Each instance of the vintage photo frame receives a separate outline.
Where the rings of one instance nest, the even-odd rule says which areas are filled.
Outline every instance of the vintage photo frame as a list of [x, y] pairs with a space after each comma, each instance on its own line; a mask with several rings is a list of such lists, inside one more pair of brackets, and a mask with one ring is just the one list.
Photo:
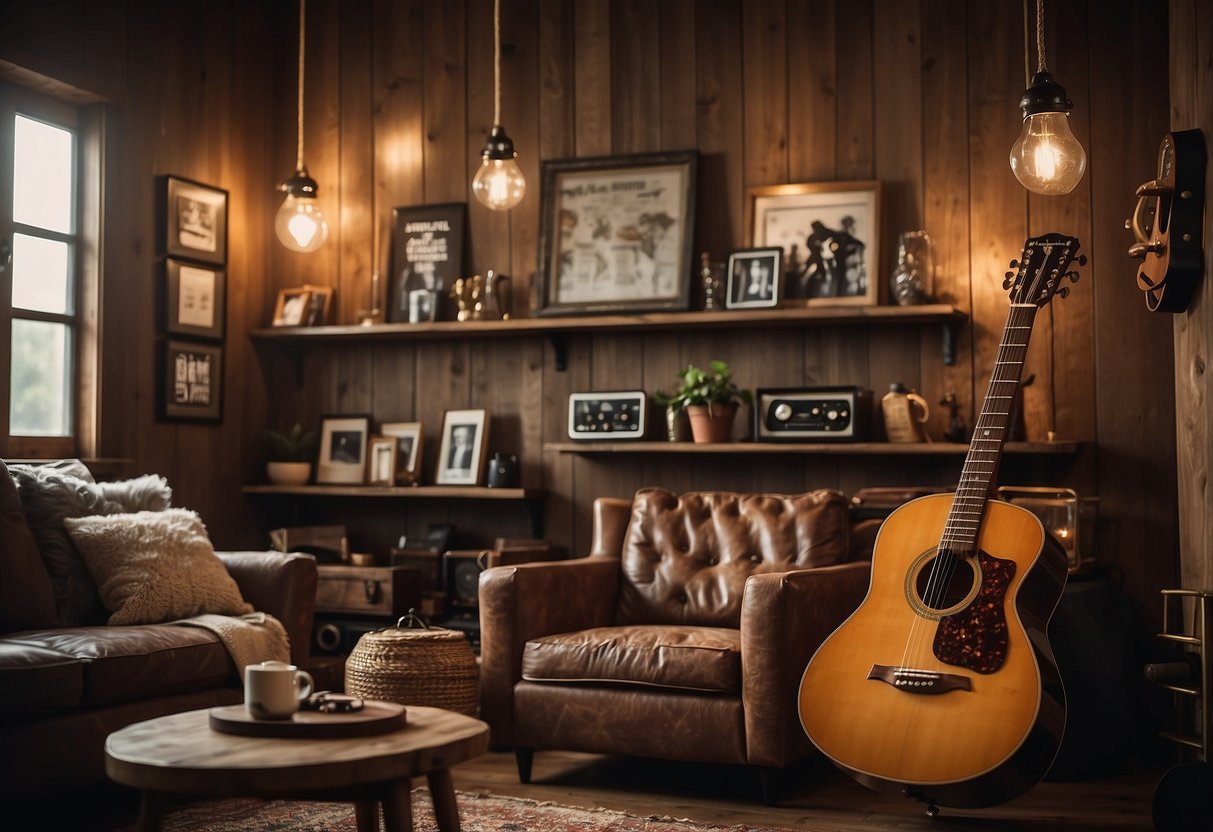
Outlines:
[[725, 308], [732, 309], [776, 308], [780, 305], [783, 280], [783, 250], [777, 247], [733, 251], [728, 258]]
[[220, 340], [224, 337], [225, 325], [226, 271], [222, 269], [166, 258], [165, 265], [164, 302], [163, 311], [164, 331], [170, 334]]
[[223, 189], [175, 176], [165, 176], [165, 205], [164, 228], [165, 252], [171, 257], [179, 257], [221, 266], [226, 263], [228, 192]]
[[[456, 278], [464, 277], [467, 219], [467, 204], [463, 202], [397, 207], [392, 211], [391, 242], [391, 269], [388, 289], [387, 322], [419, 322], [410, 316], [410, 293], [420, 290], [435, 292], [434, 298], [440, 299], [450, 292]], [[434, 320], [437, 316], [437, 304], [433, 304], [430, 317], [422, 320]]]
[[222, 345], [164, 338], [160, 348], [157, 393], [158, 417], [165, 420], [219, 422], [222, 416], [223, 368], [223, 350]]
[[481, 483], [487, 449], [490, 420], [486, 409], [448, 410], [444, 414], [440, 446], [436, 466], [435, 483], [442, 485], [477, 485]]
[[306, 303], [306, 310], [303, 317], [302, 326], [319, 326], [327, 324], [331, 319], [333, 306], [334, 288], [330, 286], [324, 286], [305, 284], [302, 288], [309, 293]]
[[689, 306], [698, 158], [696, 151], [674, 152], [543, 161], [542, 166], [541, 217], [537, 279], [538, 315], [558, 315], [683, 310]]
[[371, 485], [390, 486], [395, 485], [397, 465], [397, 449], [398, 441], [396, 437], [378, 435], [370, 437], [368, 444], [366, 482]]
[[316, 484], [360, 484], [364, 482], [367, 464], [367, 450], [370, 433], [370, 415], [326, 415], [321, 421], [321, 439], [318, 453], [315, 480]]
[[417, 485], [420, 481], [420, 466], [423, 456], [424, 431], [422, 422], [392, 422], [381, 424], [380, 431], [382, 435], [396, 438], [398, 442], [396, 476], [396, 483], [402, 485]]
[[294, 326], [304, 326], [309, 314], [312, 290], [304, 287], [279, 290], [278, 296], [271, 324], [275, 327]]
[[876, 305], [879, 301], [881, 182], [869, 181], [804, 183], [753, 188], [748, 192], [746, 225], [752, 247], [777, 247], [783, 250], [783, 295], [786, 306], [799, 301], [811, 305]]

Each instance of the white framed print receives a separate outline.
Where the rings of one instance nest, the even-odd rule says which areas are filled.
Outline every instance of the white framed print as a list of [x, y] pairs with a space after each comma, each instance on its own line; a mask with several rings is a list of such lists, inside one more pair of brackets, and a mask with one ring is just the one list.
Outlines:
[[489, 415], [486, 409], [448, 410], [444, 415], [441, 443], [438, 456], [435, 483], [442, 485], [480, 485], [487, 447]]
[[369, 435], [370, 417], [366, 415], [325, 416], [322, 420], [320, 448], [318, 454], [316, 480], [317, 484], [364, 484], [367, 467], [367, 451]]
[[762, 248], [737, 251], [730, 254], [728, 262], [727, 286], [725, 304], [727, 309], [758, 308], [774, 308], [778, 306], [781, 298], [782, 270], [782, 248]]

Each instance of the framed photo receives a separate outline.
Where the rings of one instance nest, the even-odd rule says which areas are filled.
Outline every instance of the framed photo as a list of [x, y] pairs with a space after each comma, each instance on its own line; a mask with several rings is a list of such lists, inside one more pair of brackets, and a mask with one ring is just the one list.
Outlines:
[[312, 292], [309, 288], [280, 289], [272, 322], [273, 327], [288, 326], [303, 326], [308, 319]]
[[763, 248], [732, 252], [729, 257], [725, 304], [727, 309], [756, 308], [774, 308], [779, 305], [782, 280], [782, 250], [778, 248]]
[[542, 165], [541, 223], [537, 279], [539, 315], [556, 315], [688, 309], [689, 301], [696, 181], [698, 156], [695, 151], [676, 152], [544, 161]]
[[333, 305], [334, 288], [330, 286], [321, 286], [306, 284], [301, 288], [309, 293], [302, 325], [309, 326], [320, 326], [329, 322]]
[[214, 339], [222, 339], [224, 335], [225, 317], [226, 278], [224, 269], [196, 265], [166, 257], [165, 266], [165, 302], [164, 313], [165, 329], [167, 333]]
[[367, 449], [369, 434], [370, 417], [366, 415], [351, 415], [347, 416], [327, 416], [322, 418], [321, 437], [315, 481], [319, 484], [362, 484], [367, 467]]
[[228, 191], [175, 176], [166, 176], [165, 251], [169, 256], [187, 258], [215, 265], [224, 265], [226, 257], [227, 206]]
[[747, 211], [750, 245], [757, 247], [777, 247], [783, 251], [784, 299], [804, 299], [808, 305], [874, 305], [878, 303], [880, 282], [874, 273], [879, 267], [880, 182], [875, 181], [809, 183], [753, 188], [748, 193]]
[[[420, 290], [436, 293], [428, 296], [432, 299], [442, 298], [450, 290], [455, 279], [463, 277], [467, 207], [465, 202], [393, 208], [392, 228], [391, 273], [387, 311], [387, 322], [419, 322], [410, 312], [410, 293]], [[431, 302], [429, 316], [421, 320], [434, 320], [437, 312], [436, 304]]]
[[388, 436], [372, 436], [369, 441], [366, 482], [373, 485], [391, 486], [395, 484], [395, 477], [397, 465], [397, 438]]
[[422, 422], [392, 422], [381, 424], [380, 429], [381, 434], [396, 438], [398, 444], [396, 472], [396, 483], [402, 485], [414, 485], [420, 482], [420, 465], [424, 435]]
[[489, 422], [489, 411], [482, 409], [445, 411], [441, 443], [438, 457], [436, 483], [446, 485], [479, 485], [486, 451]]
[[157, 394], [159, 418], [169, 420], [218, 422], [222, 418], [222, 375], [223, 351], [221, 345], [190, 342], [166, 338], [162, 343]]

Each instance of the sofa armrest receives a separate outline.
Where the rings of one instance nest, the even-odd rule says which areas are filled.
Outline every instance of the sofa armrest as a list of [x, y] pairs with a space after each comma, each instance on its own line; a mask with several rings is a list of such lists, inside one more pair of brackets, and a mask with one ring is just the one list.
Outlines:
[[798, 723], [798, 686], [808, 662], [822, 642], [849, 616], [862, 600], [869, 584], [870, 562], [857, 562], [805, 570], [752, 575], [747, 581], [742, 602], [741, 633], [742, 691], [749, 763], [782, 768], [809, 752], [812, 746]]
[[480, 575], [479, 604], [481, 635], [481, 718], [490, 725], [494, 744], [507, 745], [513, 743], [513, 689], [520, 679], [523, 648], [527, 641], [538, 637], [610, 624], [619, 590], [620, 562], [615, 558], [595, 557], [567, 561], [539, 562], [490, 568]]
[[292, 663], [302, 666], [308, 664], [316, 599], [317, 574], [316, 561], [311, 555], [270, 551], [244, 551], [240, 552], [217, 552], [244, 597], [256, 610], [268, 613], [280, 621], [286, 630], [290, 643]]

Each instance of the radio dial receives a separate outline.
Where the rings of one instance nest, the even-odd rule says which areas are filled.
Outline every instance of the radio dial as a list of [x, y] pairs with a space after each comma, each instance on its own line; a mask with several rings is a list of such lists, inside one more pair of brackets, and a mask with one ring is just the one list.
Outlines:
[[839, 418], [839, 414], [837, 410], [829, 410], [826, 414], [827, 420], [831, 421], [835, 421]]
[[781, 403], [776, 406], [774, 413], [775, 418], [780, 421], [786, 421], [791, 417], [793, 412], [791, 406], [786, 403]]

